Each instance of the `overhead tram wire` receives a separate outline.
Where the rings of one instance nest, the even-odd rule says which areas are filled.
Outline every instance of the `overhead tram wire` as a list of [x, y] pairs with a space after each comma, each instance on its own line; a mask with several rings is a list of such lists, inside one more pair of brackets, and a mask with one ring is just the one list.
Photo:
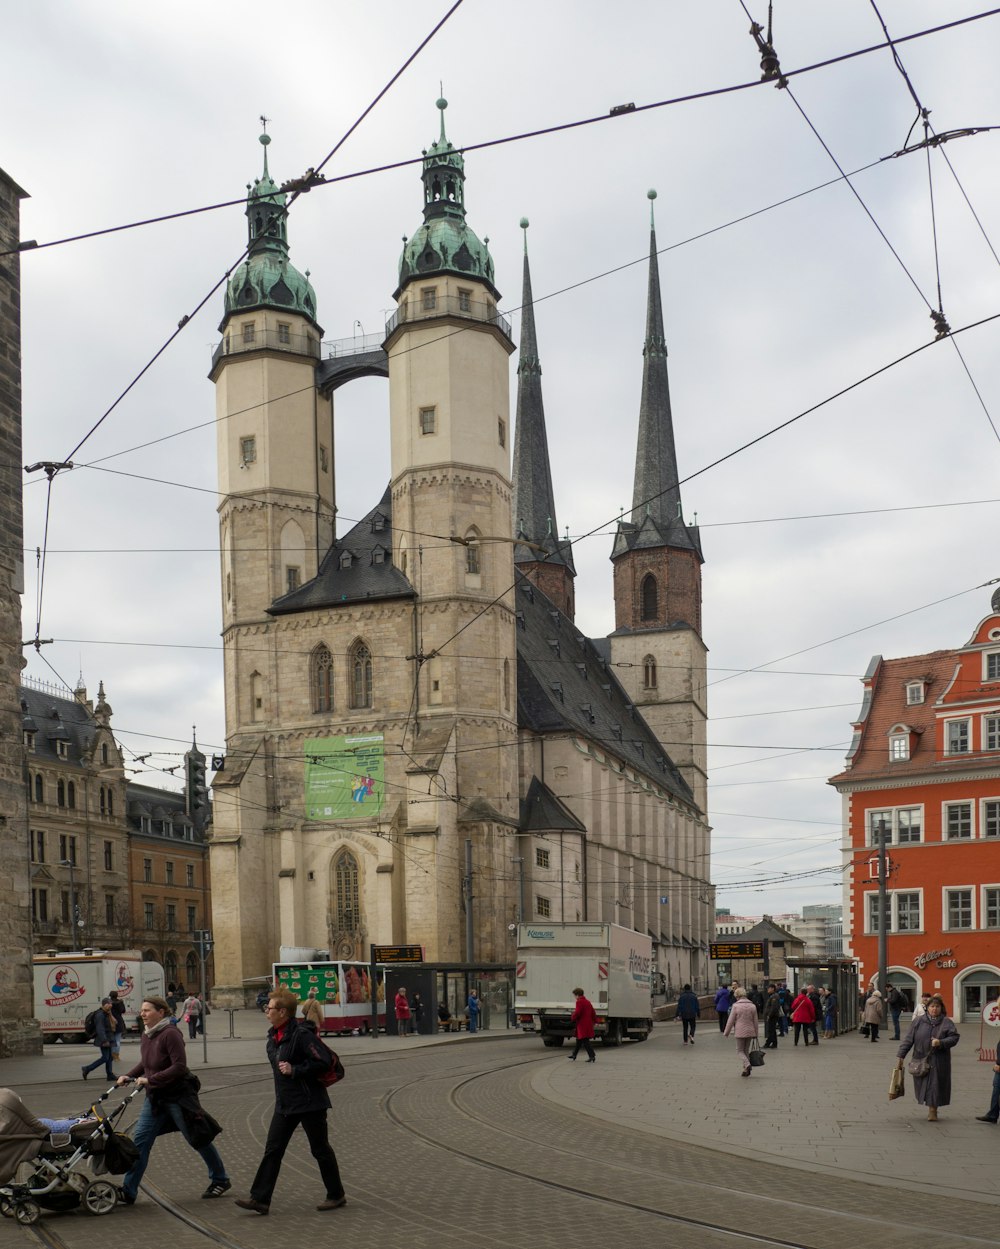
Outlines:
[[[762, 39], [762, 28], [753, 19], [744, 0], [739, 0], [740, 5], [751, 22], [750, 33], [765, 54], [761, 61], [762, 81], [770, 81], [788, 95], [808, 127], [841, 175], [844, 181], [928, 310], [938, 339], [951, 336], [951, 329], [943, 311], [932, 179], [930, 197], [933, 248], [937, 278], [938, 304], [937, 309], [928, 298], [828, 145], [789, 86], [788, 75], [783, 73], [773, 47], [770, 8], [766, 44]], [[996, 439], [1000, 443], [1000, 433], [987, 407], [983, 396], [959, 347], [955, 344], [956, 353]], [[888, 45], [898, 65], [927, 128], [926, 111], [922, 107], [910, 80], [902, 69], [902, 63], [883, 23]], [[928, 146], [928, 175], [930, 179], [930, 150]]]
[[[466, 145], [460, 149], [463, 154], [542, 137], [609, 121], [620, 121], [621, 117], [716, 97], [759, 87], [762, 82], [754, 81], [711, 89], [636, 106], [626, 114], [602, 114]], [[241, 200], [229, 200], [39, 243], [33, 240], [27, 241], [16, 248], [0, 252], [0, 257], [54, 247], [234, 206], [247, 202], [245, 197]], [[309, 186], [309, 190], [320, 189], [342, 182], [396, 170], [421, 163], [424, 157], [404, 159], [317, 181]], [[899, 37], [892, 42], [896, 45], [925, 38], [1000, 14], [1000, 8], [995, 8]], [[804, 75], [883, 50], [888, 44], [876, 44], [784, 72], [788, 78]], [[339, 143], [312, 173], [318, 173], [338, 148]], [[458, 0], [439, 25], [444, 23], [462, 0]], [[424, 44], [412, 55], [417, 56]]]

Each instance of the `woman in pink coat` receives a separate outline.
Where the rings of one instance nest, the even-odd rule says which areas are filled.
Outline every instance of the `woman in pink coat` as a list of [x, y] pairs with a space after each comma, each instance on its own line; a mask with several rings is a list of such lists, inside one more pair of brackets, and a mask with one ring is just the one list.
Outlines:
[[734, 993], [734, 999], [724, 1031], [724, 1035], [735, 1033], [738, 1053], [743, 1065], [742, 1076], [749, 1077], [753, 1069], [749, 1059], [749, 1049], [758, 1036], [758, 1016], [756, 1006], [748, 999], [744, 989], [738, 987]]

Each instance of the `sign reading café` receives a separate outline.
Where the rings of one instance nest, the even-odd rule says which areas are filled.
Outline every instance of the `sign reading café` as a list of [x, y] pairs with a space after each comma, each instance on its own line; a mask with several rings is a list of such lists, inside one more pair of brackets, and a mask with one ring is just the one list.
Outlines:
[[918, 954], [914, 959], [914, 966], [919, 969], [923, 969], [933, 962], [938, 968], [947, 969], [955, 969], [959, 966], [954, 954], [953, 948], [949, 947], [941, 949], [932, 950]]

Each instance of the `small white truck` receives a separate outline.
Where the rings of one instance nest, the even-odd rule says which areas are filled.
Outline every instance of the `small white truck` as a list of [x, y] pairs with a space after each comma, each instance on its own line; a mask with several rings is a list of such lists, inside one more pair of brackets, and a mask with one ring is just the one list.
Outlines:
[[39, 1020], [44, 1040], [84, 1040], [86, 1015], [100, 1006], [101, 1000], [115, 990], [125, 1005], [126, 1027], [131, 1029], [144, 997], [164, 994], [164, 974], [161, 964], [143, 961], [138, 951], [130, 950], [117, 952], [87, 949], [79, 952], [73, 951], [38, 955], [33, 958], [34, 1000], [34, 1017]]
[[581, 987], [597, 1013], [595, 1033], [605, 1045], [620, 1045], [625, 1037], [644, 1042], [652, 1028], [651, 994], [652, 944], [650, 936], [609, 923], [535, 923], [519, 924], [515, 982], [515, 1015], [523, 1031], [538, 1033], [546, 1046], [557, 1047], [575, 1035], [570, 1020], [575, 1001], [573, 988]]

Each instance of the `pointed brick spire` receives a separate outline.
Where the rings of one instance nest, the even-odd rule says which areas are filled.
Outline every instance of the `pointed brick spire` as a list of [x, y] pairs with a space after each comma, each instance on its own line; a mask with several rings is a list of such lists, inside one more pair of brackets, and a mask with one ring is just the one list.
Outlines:
[[[572, 616], [574, 566], [571, 546], [568, 540], [559, 538], [548, 450], [528, 255], [525, 234], [521, 333], [519, 353], [516, 422], [513, 462], [513, 523], [515, 538], [523, 540], [515, 547], [514, 560], [566, 614]], [[523, 218], [520, 225], [526, 231], [529, 222]], [[539, 570], [537, 577], [532, 574], [532, 568]]]

